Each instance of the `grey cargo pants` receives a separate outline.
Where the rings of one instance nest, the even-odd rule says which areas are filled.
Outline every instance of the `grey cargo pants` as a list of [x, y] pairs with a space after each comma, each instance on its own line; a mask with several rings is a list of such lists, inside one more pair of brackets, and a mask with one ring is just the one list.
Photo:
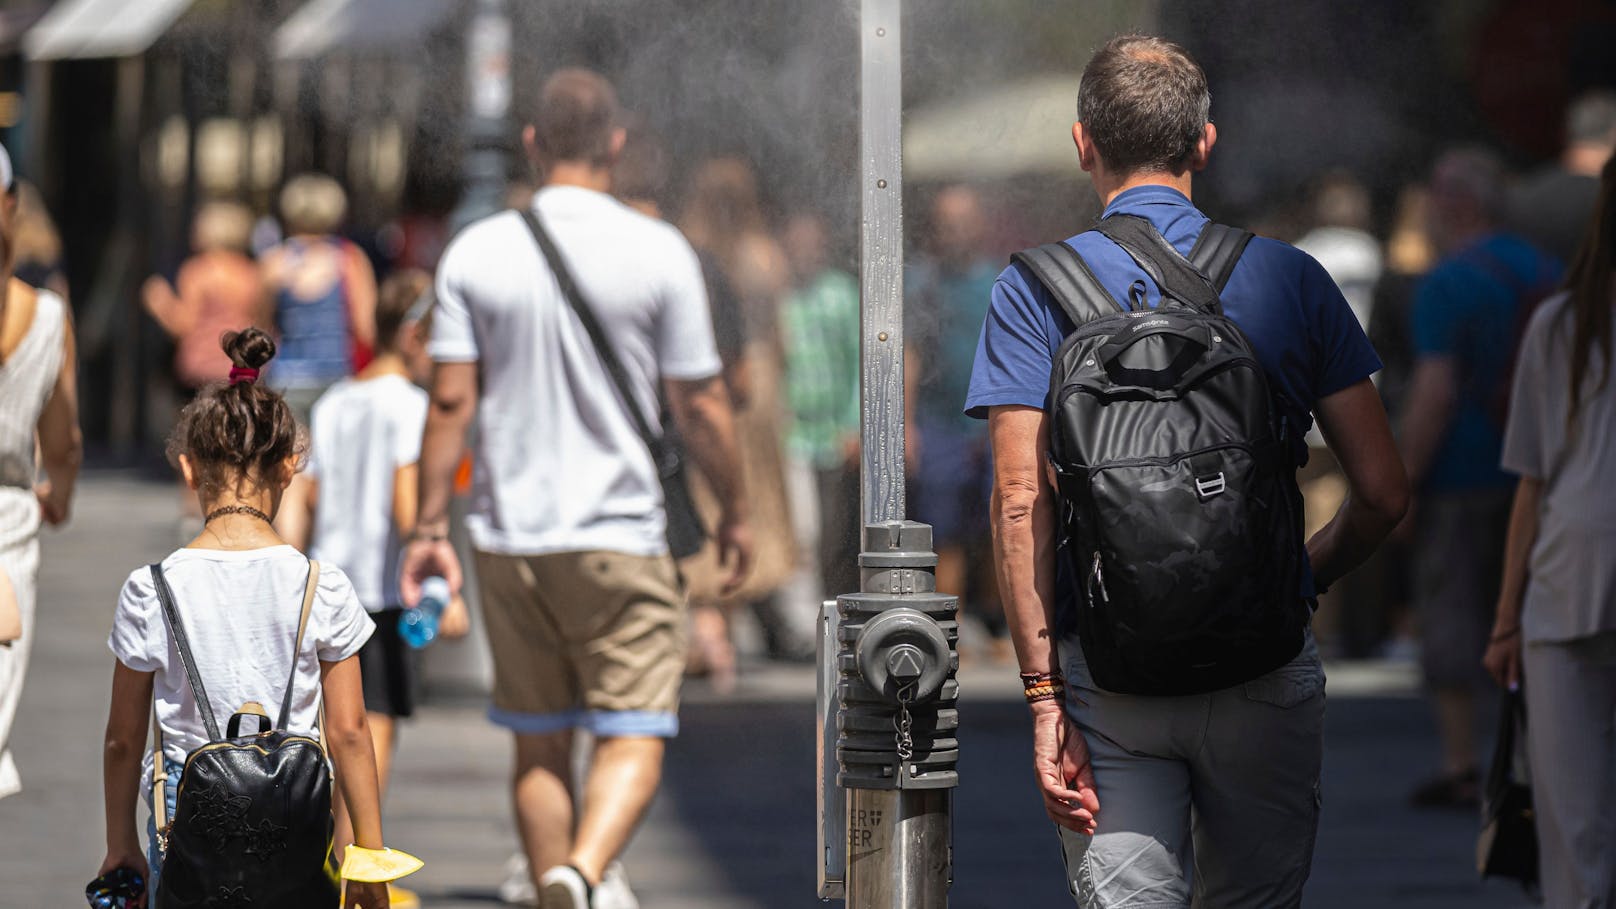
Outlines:
[[1068, 685], [1067, 711], [1083, 731], [1092, 760], [1100, 807], [1097, 831], [1092, 837], [1060, 829], [1070, 892], [1082, 909], [1279, 909], [1300, 906], [1303, 887], [1309, 873], [1319, 814], [1325, 677], [1311, 633], [1302, 651], [1290, 664], [1245, 684], [1206, 694], [1176, 697], [1130, 696], [1095, 690], [1076, 639], [1061, 641], [1060, 654]]

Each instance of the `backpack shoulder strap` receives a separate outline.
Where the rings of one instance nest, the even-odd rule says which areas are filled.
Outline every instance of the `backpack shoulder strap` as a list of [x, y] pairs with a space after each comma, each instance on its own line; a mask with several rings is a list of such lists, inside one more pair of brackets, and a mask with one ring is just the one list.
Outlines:
[[1187, 259], [1144, 218], [1130, 215], [1113, 215], [1098, 222], [1095, 228], [1123, 249], [1152, 279], [1164, 293], [1198, 310], [1220, 314], [1221, 308], [1217, 289], [1209, 278]]
[[165, 577], [160, 563], [154, 563], [149, 566], [155, 589], [171, 634], [174, 639], [196, 703], [210, 741], [217, 741], [221, 738], [219, 729], [189, 645], [183, 622], [177, 610], [172, 591]]
[[1249, 231], [1209, 221], [1202, 231], [1188, 257], [1190, 263], [1209, 279], [1220, 294], [1224, 290], [1236, 264], [1254, 235]]
[[1064, 242], [1054, 242], [1019, 251], [1012, 256], [1011, 261], [1026, 266], [1044, 286], [1076, 327], [1098, 318], [1124, 310], [1104, 288], [1077, 252]]
[[316, 561], [310, 559], [306, 582], [292, 655], [292, 667], [281, 706], [279, 718], [275, 728], [285, 729], [289, 718], [300, 652], [316, 595], [321, 565]]

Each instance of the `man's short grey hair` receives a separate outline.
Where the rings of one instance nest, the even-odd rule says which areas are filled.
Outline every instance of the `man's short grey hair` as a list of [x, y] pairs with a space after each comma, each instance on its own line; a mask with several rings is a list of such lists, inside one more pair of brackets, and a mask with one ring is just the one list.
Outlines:
[[1210, 96], [1204, 71], [1182, 47], [1161, 37], [1132, 34], [1112, 38], [1093, 55], [1083, 73], [1078, 95], [1078, 117], [1108, 168], [1123, 173], [1160, 171], [1175, 172], [1183, 168], [1193, 154], [1210, 119]]
[[1567, 143], [1616, 146], [1616, 92], [1601, 89], [1587, 92], [1574, 99], [1567, 109], [1565, 127]]

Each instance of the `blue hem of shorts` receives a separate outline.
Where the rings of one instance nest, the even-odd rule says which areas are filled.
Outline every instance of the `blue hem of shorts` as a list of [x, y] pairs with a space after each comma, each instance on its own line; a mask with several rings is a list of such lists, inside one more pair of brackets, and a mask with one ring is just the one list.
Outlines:
[[679, 720], [675, 713], [655, 711], [624, 711], [576, 710], [546, 714], [529, 714], [492, 707], [486, 713], [490, 722], [520, 734], [544, 734], [582, 727], [596, 736], [611, 737], [650, 737], [673, 738], [679, 733]]

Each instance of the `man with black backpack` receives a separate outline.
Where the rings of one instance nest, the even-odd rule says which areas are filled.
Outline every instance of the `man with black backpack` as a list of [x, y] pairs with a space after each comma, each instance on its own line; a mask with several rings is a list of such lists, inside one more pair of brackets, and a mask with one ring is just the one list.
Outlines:
[[[1034, 721], [1035, 772], [1049, 817], [1060, 827], [1071, 893], [1083, 907], [1283, 907], [1300, 905], [1317, 827], [1324, 699], [1322, 668], [1308, 627], [1313, 596], [1367, 557], [1405, 511], [1408, 485], [1378, 395], [1368, 379], [1380, 364], [1340, 291], [1317, 263], [1292, 247], [1209, 222], [1190, 202], [1191, 175], [1204, 167], [1217, 137], [1204, 73], [1182, 48], [1159, 38], [1123, 35], [1102, 46], [1084, 69], [1072, 137], [1106, 211], [1094, 230], [1018, 254], [994, 287], [966, 404], [968, 413], [989, 419], [995, 468], [992, 519], [1001, 589]], [[1295, 473], [1315, 414], [1352, 490], [1335, 519], [1304, 545]]]

